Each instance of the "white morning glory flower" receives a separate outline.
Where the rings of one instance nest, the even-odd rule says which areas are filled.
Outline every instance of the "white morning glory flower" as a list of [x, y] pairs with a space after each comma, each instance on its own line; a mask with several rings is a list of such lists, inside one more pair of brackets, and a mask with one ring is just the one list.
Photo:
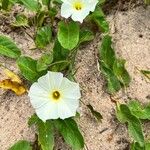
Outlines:
[[44, 121], [44, 122], [49, 119], [56, 119], [60, 118], [63, 119], [71, 117], [76, 115], [76, 111], [79, 106], [79, 99], [81, 96], [79, 86], [79, 84], [72, 82], [66, 78], [65, 77], [64, 78], [62, 73], [50, 72], [50, 70], [47, 74], [39, 78], [37, 82], [33, 83], [29, 91], [29, 95], [32, 106], [35, 108], [36, 113], [40, 119]]
[[84, 19], [90, 12], [90, 11], [92, 12], [94, 11], [96, 6], [98, 2], [98, 0], [62, 0], [63, 3], [61, 7], [61, 16], [67, 18], [69, 18], [71, 15], [71, 17], [74, 21], [78, 21], [82, 23]]

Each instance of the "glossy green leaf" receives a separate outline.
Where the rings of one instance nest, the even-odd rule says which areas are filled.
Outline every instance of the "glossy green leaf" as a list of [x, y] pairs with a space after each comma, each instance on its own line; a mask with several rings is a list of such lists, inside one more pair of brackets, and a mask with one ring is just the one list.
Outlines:
[[134, 100], [135, 101], [130, 101], [128, 105], [129, 108], [132, 114], [136, 116], [137, 118], [142, 119], [146, 119], [150, 120], [150, 105], [143, 107], [139, 102]]
[[112, 39], [109, 35], [105, 35], [102, 41], [102, 43], [99, 51], [100, 57], [101, 62], [108, 68], [112, 69], [114, 62], [116, 58], [115, 53], [111, 46], [112, 46]]
[[63, 48], [60, 44], [58, 40], [56, 38], [55, 44], [53, 50], [53, 54], [54, 62], [64, 60], [66, 60], [68, 56], [70, 51], [66, 49]]
[[43, 150], [53, 150], [54, 146], [54, 131], [53, 122], [50, 120], [46, 120], [48, 121], [44, 122], [40, 119], [38, 117], [35, 113], [34, 115], [33, 115], [29, 118], [28, 123], [29, 126], [36, 125], [37, 129], [38, 140], [39, 144], [42, 149]]
[[108, 22], [107, 22], [103, 12], [101, 8], [96, 9], [93, 13], [92, 12], [91, 18], [97, 25], [101, 31], [107, 33], [109, 30], [109, 26]]
[[79, 150], [83, 148], [84, 146], [84, 140], [80, 132], [76, 123], [72, 118], [67, 118], [69, 119], [61, 120], [59, 119], [54, 121], [54, 124], [60, 133], [63, 137], [66, 143], [70, 145], [74, 150]]
[[0, 55], [3, 55], [11, 58], [15, 58], [15, 59], [19, 57], [20, 57], [21, 53], [20, 49], [19, 49], [13, 41], [9, 38], [3, 35], [0, 35]]
[[131, 150], [145, 150], [145, 147], [142, 147], [138, 144], [140, 143], [134, 142], [131, 144]]
[[131, 150], [150, 150], [150, 143], [146, 141], [144, 146], [142, 147], [138, 144], [140, 143], [134, 142], [131, 144]]
[[129, 134], [133, 137], [135, 141], [139, 142], [140, 146], [144, 146], [144, 136], [142, 130], [141, 124], [139, 120], [136, 118], [137, 119], [133, 118], [132, 119], [134, 120], [131, 121], [130, 119], [130, 122], [128, 122], [128, 130]]
[[47, 69], [49, 65], [53, 62], [53, 54], [51, 53], [46, 53], [44, 54], [43, 54], [37, 62], [37, 71], [39, 71], [39, 72]]
[[116, 116], [118, 120], [122, 123], [126, 123], [127, 121], [126, 117], [125, 117], [120, 108], [120, 104], [118, 103], [117, 102], [116, 111]]
[[36, 114], [34, 114], [28, 119], [28, 123], [29, 127], [33, 125], [36, 125], [39, 121], [40, 120]]
[[21, 27], [21, 26], [25, 27], [28, 26], [28, 18], [24, 15], [22, 14], [18, 14], [20, 15], [17, 15], [15, 19], [16, 19], [15, 22], [12, 23], [13, 26], [17, 27]]
[[133, 115], [127, 105], [123, 104], [122, 103], [119, 107], [119, 116], [123, 122], [127, 122], [128, 124], [128, 129], [129, 133], [133, 138], [135, 141], [139, 143], [141, 147], [144, 146], [144, 136], [143, 134], [140, 120], [135, 116]]
[[58, 40], [63, 48], [71, 50], [72, 49], [76, 47], [79, 41], [79, 27], [78, 23], [71, 21], [70, 23], [66, 23], [62, 21], [60, 23], [59, 21], [58, 30]]
[[54, 136], [53, 129], [53, 125], [51, 120], [45, 122], [45, 123], [40, 120], [37, 125], [38, 127], [38, 139], [39, 143], [41, 146], [42, 150], [53, 150], [54, 146]]
[[19, 2], [20, 2], [28, 9], [32, 11], [38, 12], [36, 11], [38, 11], [40, 7], [39, 8], [39, 4], [37, 0], [19, 0]]
[[21, 56], [23, 57], [21, 57], [17, 60], [17, 64], [20, 70], [22, 75], [28, 80], [32, 82], [34, 82], [39, 78], [41, 74], [39, 72], [38, 73], [36, 69], [37, 63], [37, 61], [29, 57]]
[[116, 76], [119, 80], [124, 86], [128, 86], [131, 80], [130, 76], [129, 75], [129, 74], [125, 68], [125, 60], [121, 59], [116, 59], [114, 62], [113, 67], [113, 71]]
[[63, 48], [60, 44], [58, 40], [56, 38], [55, 44], [53, 50], [53, 62], [50, 66], [49, 69], [52, 71], [62, 71], [66, 69], [69, 65], [70, 63], [68, 59], [69, 53], [70, 51], [66, 49]]
[[106, 78], [107, 82], [107, 88], [109, 93], [112, 94], [120, 90], [121, 89], [121, 85], [118, 79], [115, 75], [112, 70], [105, 67], [105, 64], [104, 66], [102, 62], [101, 64], [101, 70], [103, 74]]
[[36, 35], [35, 42], [36, 46], [39, 48], [44, 48], [50, 43], [52, 35], [51, 27], [49, 26], [45, 26], [40, 28], [39, 28]]
[[122, 86], [128, 86], [131, 80], [129, 75], [126, 69], [125, 68], [125, 61], [121, 59], [117, 59], [115, 55], [114, 49], [112, 47], [112, 40], [110, 36], [109, 35], [105, 35], [102, 41], [102, 42], [101, 46], [99, 50], [100, 62], [100, 68], [102, 72], [106, 78], [107, 80], [107, 85], [108, 91], [111, 95], [112, 94], [120, 90]]
[[11, 150], [32, 150], [32, 149], [29, 142], [24, 140], [21, 140], [16, 143], [10, 148], [8, 149]]
[[84, 29], [83, 28], [80, 32], [79, 43], [80, 44], [84, 42], [86, 42], [90, 41], [94, 39], [94, 35], [92, 31]]
[[101, 121], [101, 119], [103, 119], [102, 115], [98, 112], [94, 110], [94, 109], [91, 105], [87, 105], [87, 106], [91, 112], [94, 117], [99, 121]]

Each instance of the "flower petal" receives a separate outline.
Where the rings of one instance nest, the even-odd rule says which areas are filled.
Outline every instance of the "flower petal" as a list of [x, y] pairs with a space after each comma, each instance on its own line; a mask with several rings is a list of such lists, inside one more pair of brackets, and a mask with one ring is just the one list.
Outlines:
[[57, 102], [51, 102], [47, 103], [46, 105], [44, 105], [41, 107], [37, 109], [36, 108], [36, 113], [40, 119], [44, 121], [45, 123], [46, 120], [53, 119], [58, 119], [59, 118], [58, 111], [58, 106]]
[[86, 9], [87, 9], [92, 12], [94, 11], [96, 6], [98, 2], [98, 0], [87, 0], [89, 1], [85, 0], [84, 0], [85, 6], [86, 4]]
[[61, 16], [65, 18], [69, 18], [72, 14], [73, 10], [71, 4], [67, 3], [63, 3], [61, 7]]
[[72, 82], [66, 78], [64, 77], [62, 81], [62, 85], [61, 83], [60, 89], [63, 93], [63, 97], [66, 98], [76, 99], [80, 99], [81, 95], [79, 85], [78, 83]]
[[72, 15], [71, 18], [75, 21], [79, 21], [81, 24], [83, 21], [89, 13], [89, 10], [85, 9], [84, 10], [78, 11], [79, 10], [74, 10]]
[[29, 91], [28, 97], [29, 95], [31, 103], [32, 104], [34, 108], [36, 108], [40, 107], [48, 102], [49, 102], [48, 95], [49, 93], [42, 88], [40, 87], [38, 83], [34, 83], [31, 87]]
[[62, 82], [63, 78], [63, 74], [62, 73], [54, 72], [50, 72], [49, 70], [47, 74], [48, 78], [48, 82], [47, 85], [48, 83], [50, 87], [51, 85], [51, 89], [59, 88]]
[[62, 100], [58, 105], [58, 112], [59, 116], [61, 119], [65, 119], [76, 115], [76, 111], [79, 106], [79, 101], [77, 100], [65, 99], [67, 100]]
[[[79, 86], [79, 84], [72, 82], [66, 78], [64, 77], [63, 79], [63, 74], [61, 73], [51, 72], [49, 71], [46, 75], [40, 78], [39, 78], [38, 82], [35, 82], [31, 87], [29, 91], [29, 95], [31, 103], [35, 109], [36, 112], [39, 118], [45, 121], [49, 119], [56, 119], [60, 118], [63, 119], [74, 116], [76, 115], [76, 111], [79, 106], [79, 99], [81, 96]], [[53, 90], [57, 90], [59, 92], [60, 90], [60, 98], [57, 100], [54, 99], [50, 97], [51, 92], [53, 92]]]

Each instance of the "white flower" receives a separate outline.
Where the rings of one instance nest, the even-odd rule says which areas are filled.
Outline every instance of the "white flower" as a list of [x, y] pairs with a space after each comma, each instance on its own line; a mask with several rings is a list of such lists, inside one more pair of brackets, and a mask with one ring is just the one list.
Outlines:
[[63, 3], [61, 7], [61, 16], [67, 18], [69, 18], [71, 15], [71, 17], [74, 21], [78, 21], [82, 23], [84, 19], [90, 12], [90, 11], [92, 12], [94, 11], [96, 6], [98, 2], [98, 0], [62, 0]]
[[33, 83], [29, 91], [29, 95], [31, 103], [35, 109], [36, 113], [40, 119], [44, 121], [44, 122], [49, 119], [56, 119], [60, 118], [63, 119], [71, 117], [76, 115], [76, 111], [79, 106], [79, 99], [81, 96], [79, 86], [79, 84], [72, 82], [66, 78], [65, 77], [64, 78], [62, 73], [50, 72], [47, 73], [47, 74], [39, 78], [37, 82]]

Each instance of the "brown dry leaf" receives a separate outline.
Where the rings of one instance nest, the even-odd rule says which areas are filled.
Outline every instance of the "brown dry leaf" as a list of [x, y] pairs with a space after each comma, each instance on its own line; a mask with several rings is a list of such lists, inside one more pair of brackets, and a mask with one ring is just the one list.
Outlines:
[[14, 73], [10, 70], [8, 69], [4, 69], [4, 71], [5, 75], [9, 78], [7, 79], [3, 79], [5, 80], [0, 81], [0, 88], [6, 89], [7, 90], [11, 90], [15, 92], [17, 94], [15, 95], [20, 95], [24, 94], [27, 90], [22, 84], [22, 82], [19, 76]]
[[0, 86], [1, 88], [14, 91], [16, 94], [17, 95], [21, 95], [25, 93], [26, 92], [26, 88], [22, 85], [16, 82], [12, 81], [10, 80], [12, 79], [7, 79], [0, 81]]

